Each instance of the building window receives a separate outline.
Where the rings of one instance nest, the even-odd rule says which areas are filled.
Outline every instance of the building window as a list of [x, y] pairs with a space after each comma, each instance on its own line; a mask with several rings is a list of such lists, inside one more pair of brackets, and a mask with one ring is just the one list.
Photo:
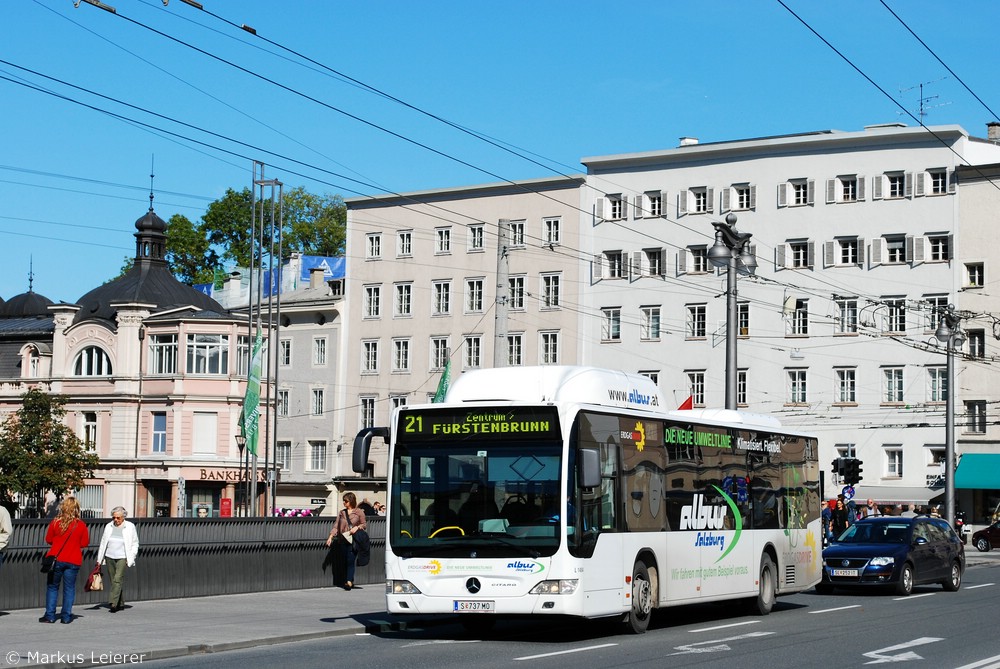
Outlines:
[[485, 247], [484, 244], [484, 226], [481, 224], [473, 224], [468, 226], [468, 251], [473, 252], [483, 251]]
[[327, 457], [327, 442], [324, 440], [309, 440], [309, 471], [324, 471], [326, 467]]
[[312, 401], [311, 404], [311, 414], [314, 416], [323, 416], [325, 409], [325, 393], [323, 388], [314, 388], [311, 392]]
[[371, 233], [367, 235], [366, 258], [369, 259], [377, 259], [381, 258], [381, 233]]
[[909, 180], [904, 173], [888, 173], [886, 177], [887, 193], [886, 197], [890, 199], [901, 199], [909, 195], [910, 186], [908, 185]]
[[906, 238], [902, 235], [888, 235], [884, 237], [885, 258], [884, 264], [902, 264], [906, 262], [906, 253], [905, 248]]
[[707, 306], [703, 304], [687, 305], [687, 313], [686, 328], [687, 338], [692, 339], [701, 339], [706, 337], [707, 333]]
[[968, 401], [964, 402], [967, 419], [966, 426], [967, 433], [981, 434], [985, 434], [987, 422], [986, 409], [986, 402], [982, 400], [976, 400], [974, 401]]
[[394, 316], [401, 317], [407, 317], [412, 315], [412, 284], [407, 283], [395, 284]]
[[83, 412], [83, 432], [82, 441], [87, 451], [96, 452], [97, 448], [97, 435], [98, 433], [97, 416], [96, 412]]
[[149, 370], [151, 374], [176, 374], [177, 370], [178, 342], [177, 334], [168, 334], [164, 335], [151, 335]]
[[364, 288], [365, 295], [364, 310], [364, 318], [380, 318], [380, 306], [381, 286], [377, 285], [369, 285]]
[[625, 258], [623, 252], [619, 251], [608, 251], [595, 257], [594, 279], [618, 279], [625, 278]]
[[214, 335], [208, 334], [188, 334], [187, 339], [187, 374], [228, 374], [229, 336], [218, 334]]
[[525, 223], [522, 219], [521, 221], [508, 221], [509, 235], [509, 244], [513, 247], [523, 247], [525, 243], [524, 229]]
[[450, 245], [450, 238], [451, 228], [437, 228], [435, 231], [435, 254], [449, 254], [451, 250]]
[[373, 427], [375, 423], [375, 404], [376, 398], [372, 396], [361, 396], [359, 399], [360, 420], [361, 428]]
[[280, 366], [291, 366], [291, 356], [292, 340], [287, 338], [279, 340], [279, 346], [278, 361]]
[[623, 220], [625, 217], [625, 208], [626, 202], [625, 197], [619, 194], [608, 195], [607, 200], [607, 204], [609, 216], [608, 220]]
[[105, 486], [102, 484], [86, 485], [72, 492], [80, 504], [82, 518], [95, 518], [104, 517], [105, 513], [104, 508], [104, 498]]
[[827, 181], [827, 203], [848, 203], [860, 201], [865, 199], [864, 188], [865, 180], [855, 175], [845, 175]]
[[901, 478], [903, 475], [903, 452], [901, 447], [895, 446], [885, 448], [886, 466], [886, 478]]
[[466, 281], [466, 294], [465, 307], [466, 313], [477, 313], [483, 311], [483, 303], [484, 283], [483, 279], [470, 279]]
[[640, 339], [646, 341], [655, 341], [660, 339], [661, 335], [661, 306], [646, 306], [640, 308], [640, 314], [641, 318], [640, 327]]
[[734, 195], [733, 209], [746, 211], [755, 208], [754, 188], [748, 184], [733, 185], [733, 197]]
[[793, 404], [805, 404], [807, 401], [807, 370], [803, 369], [793, 369], [787, 371], [788, 385], [788, 403]]
[[560, 293], [561, 275], [557, 274], [547, 274], [541, 276], [542, 284], [542, 308], [548, 309], [560, 307]]
[[837, 387], [837, 402], [843, 404], [852, 404], [856, 403], [856, 369], [852, 368], [836, 369]]
[[525, 307], [525, 276], [515, 276], [508, 279], [509, 291], [508, 296], [509, 300], [508, 305], [510, 309], [517, 310], [523, 310]]
[[557, 217], [543, 219], [543, 243], [550, 246], [561, 244], [561, 218]]
[[523, 333], [507, 334], [507, 361], [509, 366], [520, 366], [524, 364], [523, 351]]
[[318, 366], [326, 366], [327, 362], [327, 337], [317, 337], [313, 339], [313, 365]]
[[834, 264], [841, 266], [856, 266], [861, 264], [861, 244], [859, 238], [850, 238], [846, 239], [839, 239], [835, 241], [837, 256]]
[[363, 374], [374, 374], [379, 372], [379, 342], [376, 340], [368, 340], [362, 342], [363, 351], [362, 366], [361, 370]]
[[645, 214], [650, 217], [659, 217], [664, 215], [664, 210], [663, 206], [664, 198], [664, 194], [659, 191], [649, 191], [644, 194]]
[[619, 307], [602, 309], [603, 316], [602, 335], [602, 341], [620, 341], [621, 337], [621, 310]]
[[946, 295], [926, 295], [923, 300], [926, 304], [926, 313], [924, 331], [928, 333], [934, 333], [938, 327], [942, 314], [946, 312], [949, 305], [949, 297]]
[[276, 444], [274, 457], [275, 463], [281, 470], [286, 471], [291, 469], [291, 441], [278, 441]]
[[689, 270], [692, 273], [708, 273], [711, 269], [708, 259], [706, 246], [693, 246], [687, 248], [687, 252], [690, 259]]
[[552, 365], [558, 365], [560, 360], [559, 353], [559, 332], [539, 332], [541, 343], [541, 353], [540, 360], [541, 364]]
[[690, 395], [695, 406], [705, 406], [705, 373], [702, 369], [697, 371], [687, 371]]
[[473, 369], [481, 367], [482, 363], [482, 341], [481, 336], [476, 335], [465, 336], [464, 351], [465, 349], [464, 362], [464, 369]]
[[858, 331], [858, 300], [854, 298], [837, 298], [836, 302], [837, 313], [836, 334], [856, 334]]
[[807, 240], [793, 240], [777, 246], [775, 252], [775, 269], [808, 269], [814, 266], [814, 243]]
[[248, 377], [250, 361], [251, 345], [251, 341], [249, 335], [237, 335], [237, 376], [244, 378]]
[[885, 299], [885, 306], [886, 311], [885, 320], [885, 333], [905, 333], [906, 329], [906, 305], [904, 299]]
[[435, 281], [432, 286], [433, 298], [432, 314], [437, 316], [450, 314], [450, 290], [451, 284], [447, 281]]
[[930, 195], [940, 195], [947, 194], [948, 190], [948, 175], [946, 170], [930, 170], [928, 172], [930, 179]]
[[737, 405], [742, 406], [748, 406], [748, 374], [747, 370], [737, 370]]
[[289, 390], [285, 389], [281, 389], [277, 391], [276, 400], [276, 409], [278, 417], [289, 417]]
[[950, 235], [932, 235], [927, 237], [928, 249], [928, 262], [948, 262], [951, 258], [951, 239]]
[[947, 400], [947, 376], [945, 367], [930, 367], [927, 369], [928, 375], [928, 401], [937, 403], [944, 402]]
[[397, 238], [397, 256], [404, 257], [408, 257], [412, 255], [412, 231], [406, 230], [408, 231], [399, 231]]
[[805, 336], [809, 334], [809, 320], [808, 299], [795, 299], [793, 308], [787, 319], [787, 334], [791, 336]]
[[903, 376], [903, 368], [883, 368], [884, 383], [883, 402], [893, 404], [902, 403], [904, 395]]
[[77, 356], [74, 365], [74, 376], [83, 377], [103, 377], [112, 375], [112, 367], [110, 359], [107, 353], [101, 348], [94, 346], [90, 346], [83, 349]]
[[410, 339], [395, 339], [393, 342], [393, 372], [410, 372]]
[[390, 408], [393, 410], [397, 408], [402, 407], [407, 405], [407, 394], [395, 394], [389, 396]]
[[450, 355], [450, 351], [447, 338], [441, 337], [436, 337], [431, 339], [431, 357], [432, 371], [441, 371], [446, 365]]
[[154, 453], [166, 453], [167, 449], [167, 417], [165, 412], [152, 412], [152, 428], [151, 451]]
[[737, 304], [737, 327], [738, 336], [743, 337], [749, 337], [749, 326], [750, 306], [748, 302], [741, 302]]
[[965, 287], [970, 288], [981, 288], [985, 286], [984, 266], [983, 263], [966, 263], [965, 268]]
[[664, 257], [664, 251], [661, 247], [651, 249], [643, 249], [641, 258], [644, 263], [644, 267], [633, 268], [641, 275], [648, 276], [662, 276], [665, 274]]
[[968, 345], [968, 352], [970, 357], [975, 358], [984, 358], [986, 355], [986, 348], [985, 343], [986, 339], [984, 330], [966, 330]]

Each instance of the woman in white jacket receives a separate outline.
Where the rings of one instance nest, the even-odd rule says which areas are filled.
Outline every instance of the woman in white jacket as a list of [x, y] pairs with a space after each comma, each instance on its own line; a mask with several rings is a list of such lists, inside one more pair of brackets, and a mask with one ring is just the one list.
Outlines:
[[111, 582], [109, 601], [110, 607], [109, 612], [118, 612], [124, 608], [123, 583], [126, 568], [134, 566], [139, 546], [137, 531], [133, 523], [125, 520], [126, 512], [122, 506], [117, 506], [112, 511], [112, 520], [106, 526], [102, 536], [97, 558], [99, 565], [103, 561], [107, 564]]

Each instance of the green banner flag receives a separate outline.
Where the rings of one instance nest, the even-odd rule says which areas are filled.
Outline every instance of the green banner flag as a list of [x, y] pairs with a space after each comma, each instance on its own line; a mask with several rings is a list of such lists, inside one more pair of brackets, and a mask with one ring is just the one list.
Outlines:
[[446, 396], [449, 388], [450, 380], [450, 359], [447, 360], [434, 397], [432, 401], [436, 403], [444, 402]]
[[262, 332], [258, 325], [251, 359], [249, 375], [243, 407], [243, 433], [246, 439], [246, 447], [252, 455], [257, 456], [259, 416], [259, 407], [262, 361]]

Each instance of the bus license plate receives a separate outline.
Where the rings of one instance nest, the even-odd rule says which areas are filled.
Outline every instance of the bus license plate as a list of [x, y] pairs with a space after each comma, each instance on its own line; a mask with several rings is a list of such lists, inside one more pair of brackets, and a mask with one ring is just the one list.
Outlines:
[[476, 601], [466, 600], [454, 600], [454, 612], [459, 613], [491, 613], [495, 612], [495, 602], [491, 600], [480, 600]]
[[832, 569], [831, 575], [835, 577], [859, 577], [859, 572], [855, 569]]

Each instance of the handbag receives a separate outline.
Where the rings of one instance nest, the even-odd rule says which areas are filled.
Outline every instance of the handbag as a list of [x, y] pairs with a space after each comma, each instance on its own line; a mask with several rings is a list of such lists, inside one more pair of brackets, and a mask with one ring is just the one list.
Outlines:
[[[356, 563], [359, 567], [367, 565], [370, 559], [370, 538], [367, 532], [363, 528], [359, 528], [353, 535], [349, 531], [346, 535], [348, 538], [348, 543], [352, 543], [356, 558]], [[349, 528], [352, 527], [348, 511], [344, 511]]]
[[85, 591], [100, 591], [104, 589], [103, 578], [101, 572], [101, 565], [98, 563], [88, 577], [84, 587]]
[[[72, 531], [72, 527], [66, 534], [63, 544], [55, 555], [48, 555], [43, 556], [42, 563], [40, 569], [40, 573], [49, 573], [53, 568], [58, 556], [59, 556], [67, 543]], [[75, 519], [73, 527], [75, 527]]]

